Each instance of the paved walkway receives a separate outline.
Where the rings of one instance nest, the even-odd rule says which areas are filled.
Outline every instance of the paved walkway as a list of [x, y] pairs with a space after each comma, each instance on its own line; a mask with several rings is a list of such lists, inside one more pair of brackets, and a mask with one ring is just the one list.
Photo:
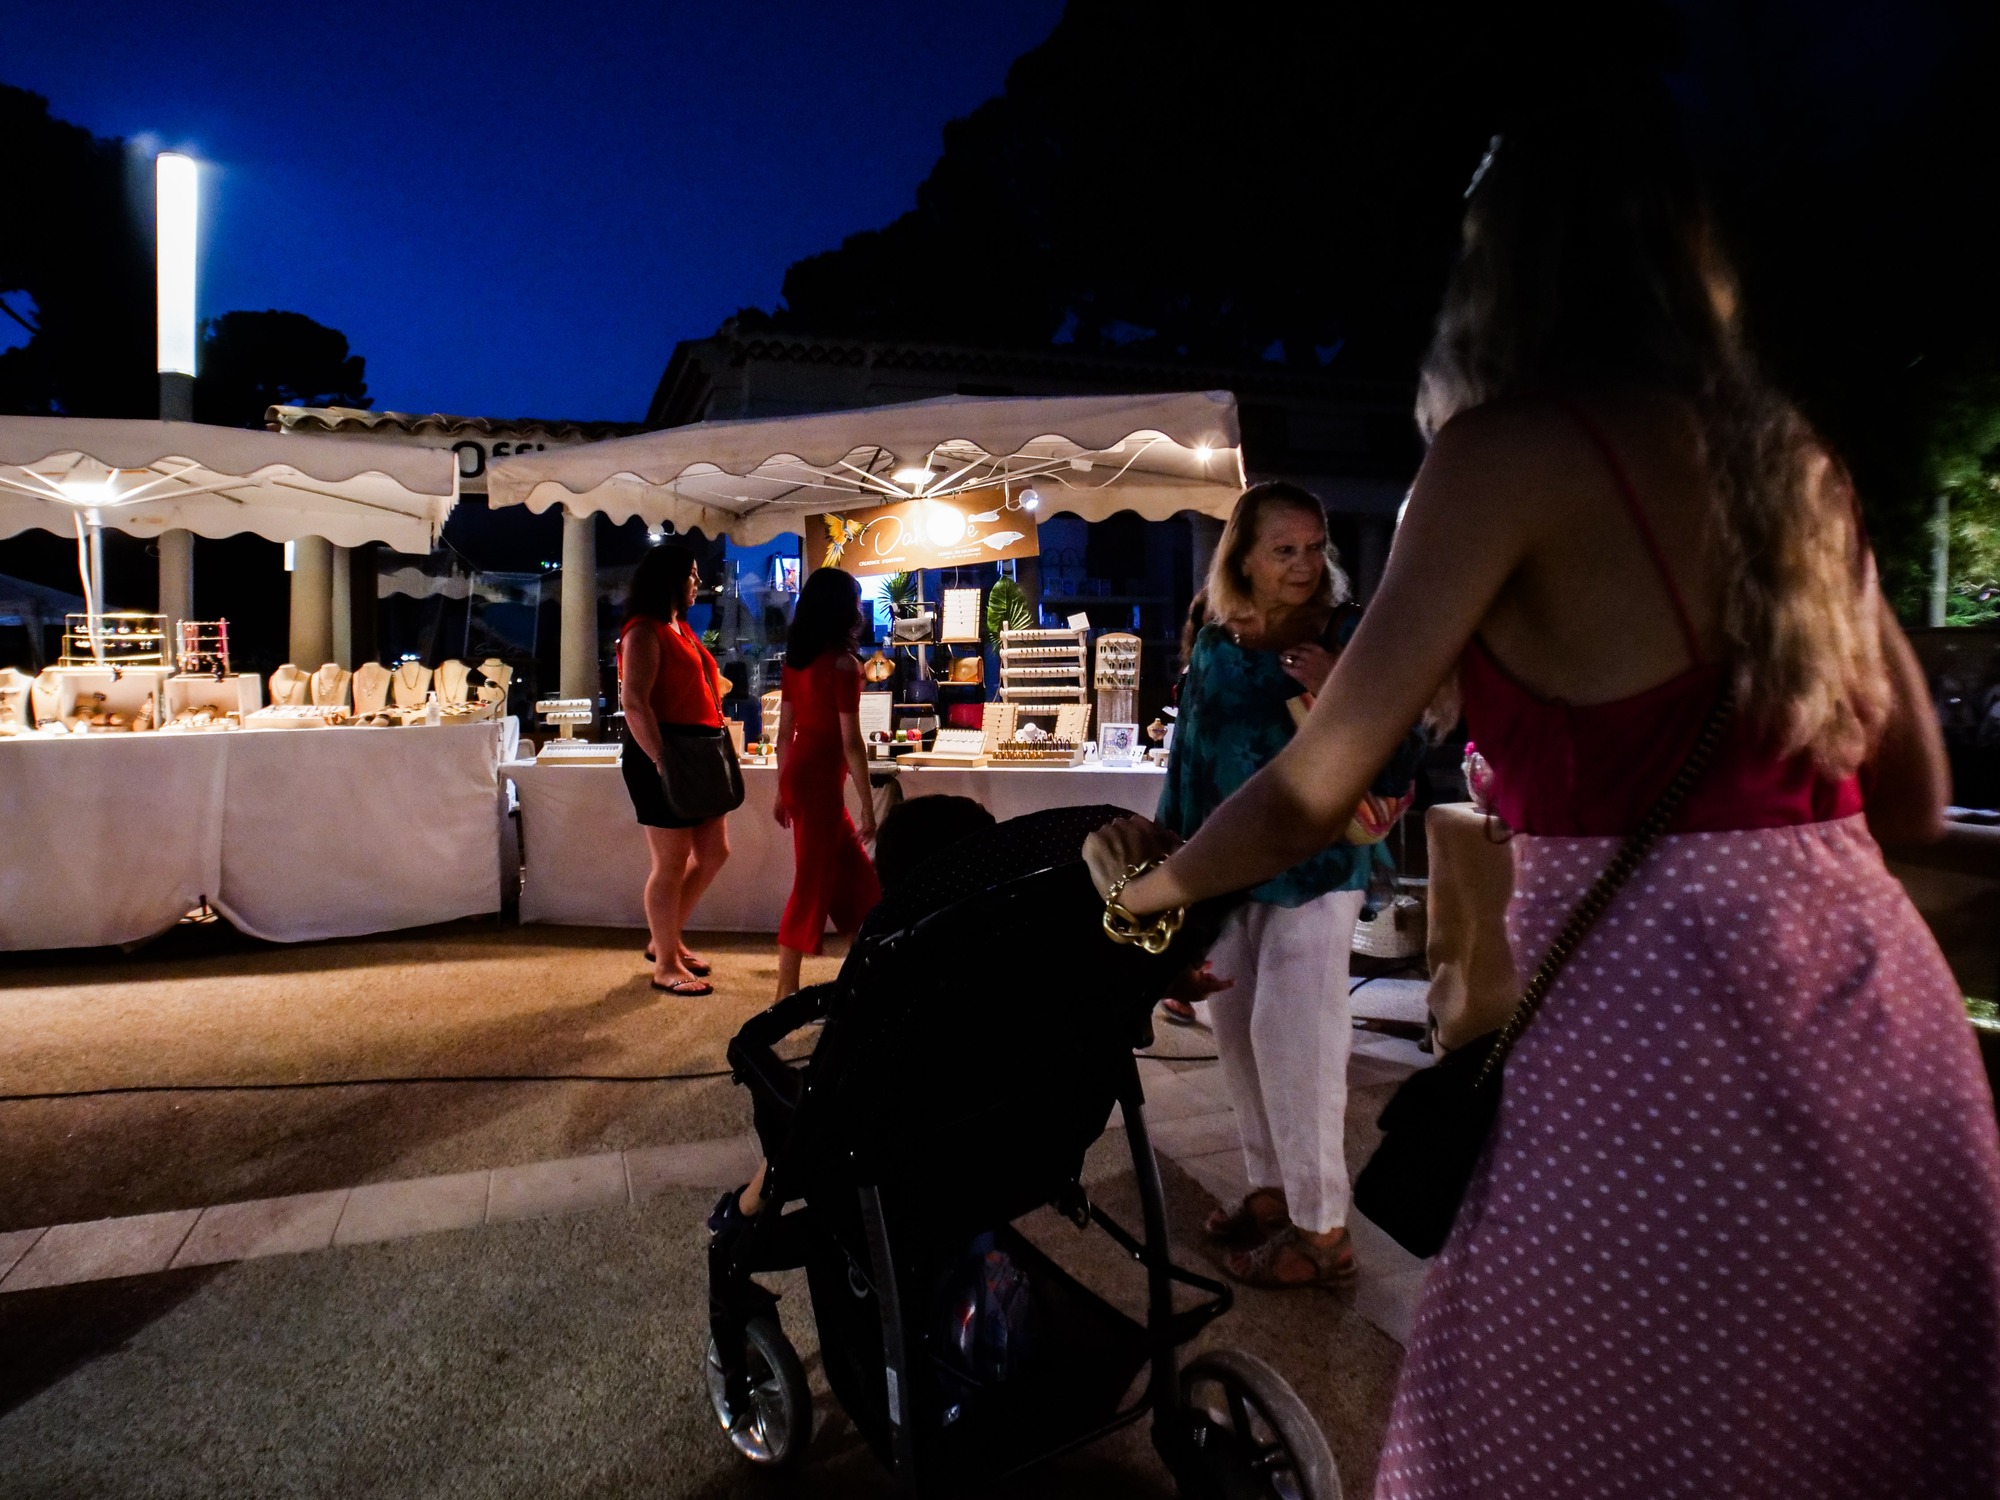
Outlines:
[[[748, 1179], [758, 1157], [754, 1140], [746, 1135], [690, 1144], [642, 1148], [315, 1192], [0, 1233], [0, 1294], [333, 1248], [617, 1207], [636, 1207], [670, 1190], [729, 1187]], [[1235, 1124], [1217, 1066], [1140, 1060], [1154, 1145], [1221, 1201], [1233, 1201], [1247, 1189]], [[1352, 1229], [1362, 1270], [1355, 1289], [1355, 1310], [1398, 1341], [1405, 1343], [1423, 1266], [1357, 1215]], [[1426, 1060], [1408, 1043], [1358, 1032], [1349, 1082], [1355, 1086], [1397, 1081]]]

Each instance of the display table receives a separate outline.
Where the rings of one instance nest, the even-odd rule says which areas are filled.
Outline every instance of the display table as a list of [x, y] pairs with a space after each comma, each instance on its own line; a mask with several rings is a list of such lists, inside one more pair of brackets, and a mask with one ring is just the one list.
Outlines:
[[202, 734], [103, 734], [74, 739], [19, 738], [0, 742], [0, 950], [92, 946], [140, 940], [161, 932], [204, 899], [251, 935], [283, 942], [351, 936], [494, 912], [500, 908], [500, 795], [497, 768], [512, 736], [507, 725], [488, 723], [431, 728], [232, 731]]
[[[529, 760], [504, 763], [500, 772], [514, 783], [519, 796], [524, 857], [521, 921], [644, 928], [642, 893], [649, 866], [646, 846], [617, 766], [545, 765]], [[778, 772], [769, 766], [745, 766], [746, 801], [728, 820], [731, 855], [687, 924], [693, 930], [775, 933], [792, 884], [792, 835], [772, 817]], [[1048, 807], [1112, 804], [1151, 816], [1165, 782], [1164, 772], [1150, 768], [1110, 770], [1089, 766], [1069, 770], [904, 768], [900, 780], [905, 798], [941, 793], [979, 799], [1000, 821]]]

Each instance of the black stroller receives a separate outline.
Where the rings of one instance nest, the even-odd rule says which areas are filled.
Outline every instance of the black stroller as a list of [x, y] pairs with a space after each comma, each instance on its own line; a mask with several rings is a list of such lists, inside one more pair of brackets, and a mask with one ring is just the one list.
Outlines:
[[[1203, 952], [1221, 914], [1198, 909], [1163, 956], [1110, 942], [1079, 851], [1085, 836], [1122, 809], [1061, 808], [1008, 821], [928, 862], [870, 916], [835, 982], [800, 991], [745, 1024], [728, 1049], [736, 1078], [749, 1087], [768, 1168], [763, 1212], [744, 1220], [727, 1194], [711, 1219], [709, 1391], [725, 1434], [748, 1462], [780, 1469], [802, 1456], [813, 1430], [806, 1375], [755, 1272], [805, 1268], [829, 1385], [905, 1495], [952, 1494], [1082, 1446], [1151, 1414], [1153, 1442], [1185, 1496], [1338, 1500], [1340, 1485], [1323, 1433], [1278, 1373], [1240, 1351], [1211, 1352], [1180, 1369], [1176, 1351], [1232, 1305], [1229, 1289], [1169, 1261], [1165, 1207], [1133, 1051], [1150, 1040], [1150, 1011], [1176, 972]], [[1082, 1227], [1095, 1223], [1147, 1270], [1148, 1312], [1142, 1326], [1066, 1273], [1012, 1226], [1012, 1220], [1050, 1203]], [[1122, 1106], [1143, 1211], [1142, 1233], [1134, 1236], [1088, 1200], [1080, 1182], [1084, 1153], [1105, 1129], [1114, 1103]], [[785, 1036], [823, 1017], [826, 1029], [803, 1070], [781, 1061], [773, 1047]], [[1041, 1040], [1009, 1040], [1008, 1017], [1040, 1009]], [[1175, 1283], [1201, 1295], [1177, 1312]], [[1127, 1403], [1136, 1376], [1150, 1365], [1142, 1395]]]

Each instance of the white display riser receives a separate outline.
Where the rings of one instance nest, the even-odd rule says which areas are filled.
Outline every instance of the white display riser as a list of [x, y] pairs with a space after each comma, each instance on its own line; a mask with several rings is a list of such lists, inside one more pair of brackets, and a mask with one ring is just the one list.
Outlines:
[[220, 678], [204, 674], [173, 676], [166, 684], [168, 719], [190, 709], [205, 707], [224, 713], [247, 714], [264, 705], [262, 680], [253, 674], [238, 674]]

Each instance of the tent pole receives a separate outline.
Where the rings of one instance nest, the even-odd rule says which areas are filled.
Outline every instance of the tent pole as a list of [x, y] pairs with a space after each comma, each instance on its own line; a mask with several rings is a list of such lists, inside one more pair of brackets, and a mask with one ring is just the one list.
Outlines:
[[157, 541], [159, 586], [158, 611], [166, 617], [166, 663], [170, 666], [178, 666], [179, 627], [182, 621], [194, 619], [194, 550], [192, 533], [178, 527], [161, 532]]

